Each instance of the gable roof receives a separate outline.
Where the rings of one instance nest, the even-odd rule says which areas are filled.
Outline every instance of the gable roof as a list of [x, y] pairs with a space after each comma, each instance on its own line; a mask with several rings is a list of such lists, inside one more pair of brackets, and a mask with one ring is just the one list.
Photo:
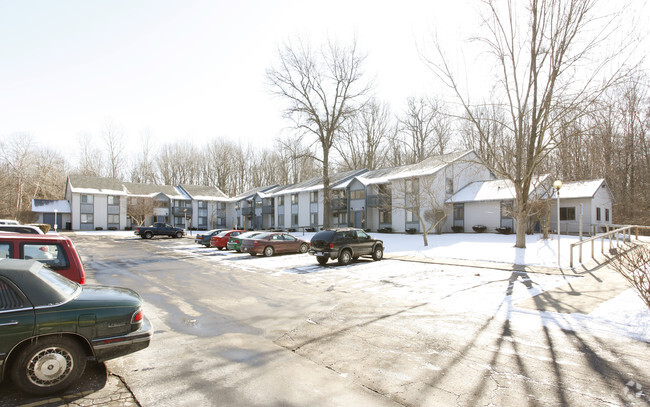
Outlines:
[[409, 165], [373, 170], [362, 175], [356, 178], [364, 185], [379, 184], [384, 184], [394, 180], [431, 175], [436, 173], [450, 164], [464, 158], [470, 154], [474, 154], [473, 150], [466, 150], [430, 157], [418, 163]]
[[[513, 200], [516, 195], [514, 187], [514, 183], [510, 180], [502, 179], [497, 180], [475, 181], [467, 185], [459, 190], [446, 201], [449, 203], [462, 203], [473, 202], [490, 201]], [[543, 187], [551, 177], [547, 174], [533, 178], [530, 195], [545, 197], [547, 194]]]
[[603, 185], [614, 202], [614, 198], [610, 191], [605, 179], [595, 179], [597, 180], [581, 181], [572, 181], [564, 183], [563, 184], [560, 190], [560, 199], [583, 198], [593, 198]]
[[183, 189], [190, 197], [196, 200], [222, 200], [227, 197], [219, 188], [211, 186], [202, 186], [196, 185], [182, 184], [178, 186]]
[[[310, 191], [319, 190], [324, 188], [323, 179], [322, 175], [302, 182], [294, 184], [285, 185], [270, 192], [271, 195], [275, 196]], [[330, 188], [335, 189], [340, 185], [347, 182], [355, 177], [368, 171], [366, 168], [361, 170], [354, 170], [336, 173], [330, 176]]]
[[70, 186], [70, 191], [77, 193], [97, 194], [116, 195], [126, 195], [127, 192], [123, 182], [113, 178], [100, 177], [84, 175], [73, 174], [68, 176], [68, 183]]
[[71, 213], [71, 209], [70, 204], [67, 200], [56, 200], [36, 199], [32, 199], [32, 212], [45, 213], [51, 213], [55, 212], [62, 213]]

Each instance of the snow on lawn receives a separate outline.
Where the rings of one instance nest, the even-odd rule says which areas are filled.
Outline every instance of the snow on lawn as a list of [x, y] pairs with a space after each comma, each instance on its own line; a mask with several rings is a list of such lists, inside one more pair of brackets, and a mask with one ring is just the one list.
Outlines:
[[[313, 256], [304, 254], [275, 256], [268, 258], [198, 246], [192, 239], [173, 240], [173, 250], [208, 261], [231, 262], [244, 271], [277, 274], [312, 274], [313, 278], [332, 279], [339, 284], [345, 284], [347, 289], [375, 291], [398, 298], [407, 298], [412, 301], [435, 302], [437, 307], [452, 310], [501, 316], [518, 324], [536, 326], [551, 325], [570, 330], [587, 330], [594, 333], [625, 336], [650, 342], [650, 311], [632, 289], [628, 289], [611, 300], [604, 302], [588, 315], [533, 311], [517, 308], [515, 304], [530, 297], [559, 286], [576, 277], [540, 274], [516, 275], [509, 271], [486, 269], [469, 270], [465, 267], [420, 263], [359, 261], [345, 267], [338, 267], [334, 261], [327, 267], [318, 266]], [[428, 235], [428, 246], [424, 246], [422, 235], [370, 233], [385, 242], [385, 253], [416, 258], [454, 259], [541, 266], [557, 267], [557, 236], [545, 241], [537, 235], [527, 235], [527, 249], [514, 248], [515, 235], [471, 233]], [[569, 268], [570, 244], [578, 241], [578, 236], [560, 236], [561, 268]], [[132, 232], [75, 232], [80, 234], [107, 235], [115, 238], [134, 239]], [[314, 233], [294, 233], [296, 237], [309, 241]], [[583, 249], [583, 258], [589, 259], [592, 247], [588, 243]], [[600, 255], [601, 241], [595, 243], [595, 254]], [[577, 264], [578, 249], [574, 248], [574, 260]], [[609, 242], [605, 242], [605, 252], [609, 250]]]

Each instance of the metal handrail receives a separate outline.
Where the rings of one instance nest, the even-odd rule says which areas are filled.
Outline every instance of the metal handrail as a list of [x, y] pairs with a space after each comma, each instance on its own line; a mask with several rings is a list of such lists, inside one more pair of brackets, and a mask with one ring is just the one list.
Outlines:
[[609, 226], [605, 225], [607, 228], [607, 232], [603, 234], [594, 236], [575, 243], [570, 243], [570, 267], [573, 267], [573, 250], [575, 246], [579, 246], [579, 257], [578, 261], [582, 264], [582, 245], [591, 242], [591, 256], [594, 260], [594, 241], [601, 239], [601, 254], [604, 254], [605, 239], [609, 238], [610, 251], [612, 250], [613, 242], [613, 238], [614, 234], [616, 238], [616, 247], [620, 246], [619, 236], [623, 235], [623, 242], [627, 240], [631, 241], [632, 237], [632, 230], [635, 229], [635, 239], [639, 240], [639, 229], [646, 229], [650, 230], [650, 226], [646, 226], [632, 225], [620, 227], [609, 232]]

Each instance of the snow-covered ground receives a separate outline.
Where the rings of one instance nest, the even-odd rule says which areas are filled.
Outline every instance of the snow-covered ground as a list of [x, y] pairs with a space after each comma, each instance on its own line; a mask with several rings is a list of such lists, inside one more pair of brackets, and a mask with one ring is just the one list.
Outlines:
[[[382, 293], [401, 298], [426, 299], [430, 301], [433, 285], [441, 307], [464, 308], [474, 312], [500, 315], [519, 325], [553, 325], [563, 329], [588, 331], [601, 335], [621, 335], [650, 342], [650, 311], [631, 288], [612, 299], [601, 304], [589, 314], [564, 314], [517, 309], [517, 303], [547, 290], [553, 289], [579, 277], [537, 274], [532, 277], [521, 277], [507, 285], [512, 272], [500, 270], [483, 269], [468, 273], [466, 268], [417, 263], [391, 262], [359, 262], [347, 267], [320, 267], [310, 255], [296, 255], [252, 258], [248, 255], [198, 246], [190, 239], [174, 240], [173, 250], [213, 262], [232, 261], [242, 270], [252, 272], [312, 274], [317, 275], [327, 269], [327, 278], [336, 275], [356, 289], [371, 291], [378, 288], [377, 282], [382, 283]], [[386, 253], [417, 258], [469, 260], [539, 266], [558, 267], [558, 243], [556, 235], [545, 241], [538, 235], [527, 236], [527, 249], [514, 248], [515, 236], [486, 233], [428, 235], [428, 246], [424, 246], [422, 235], [388, 234], [375, 234], [371, 235], [384, 241]], [[560, 236], [560, 264], [563, 269], [569, 270], [570, 244], [578, 241], [578, 236]], [[130, 232], [91, 231], [76, 234], [104, 235], [126, 239], [137, 238]], [[590, 260], [591, 244], [586, 244], [583, 249], [583, 260]], [[295, 233], [295, 236], [309, 241], [314, 233]], [[595, 255], [600, 257], [601, 241], [595, 243]], [[473, 301], [470, 296], [476, 296], [478, 285], [481, 301]], [[578, 247], [574, 249], [574, 261], [577, 265]], [[508, 295], [504, 296], [503, 281], [508, 287]], [[604, 251], [609, 251], [609, 242], [605, 242]], [[465, 286], [474, 288], [465, 294]]]

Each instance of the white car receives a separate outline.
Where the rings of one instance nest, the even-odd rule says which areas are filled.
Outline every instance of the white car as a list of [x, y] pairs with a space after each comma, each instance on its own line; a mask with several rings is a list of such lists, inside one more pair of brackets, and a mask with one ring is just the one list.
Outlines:
[[0, 219], [0, 225], [19, 225], [19, 222], [15, 221], [17, 220], [4, 219]]

